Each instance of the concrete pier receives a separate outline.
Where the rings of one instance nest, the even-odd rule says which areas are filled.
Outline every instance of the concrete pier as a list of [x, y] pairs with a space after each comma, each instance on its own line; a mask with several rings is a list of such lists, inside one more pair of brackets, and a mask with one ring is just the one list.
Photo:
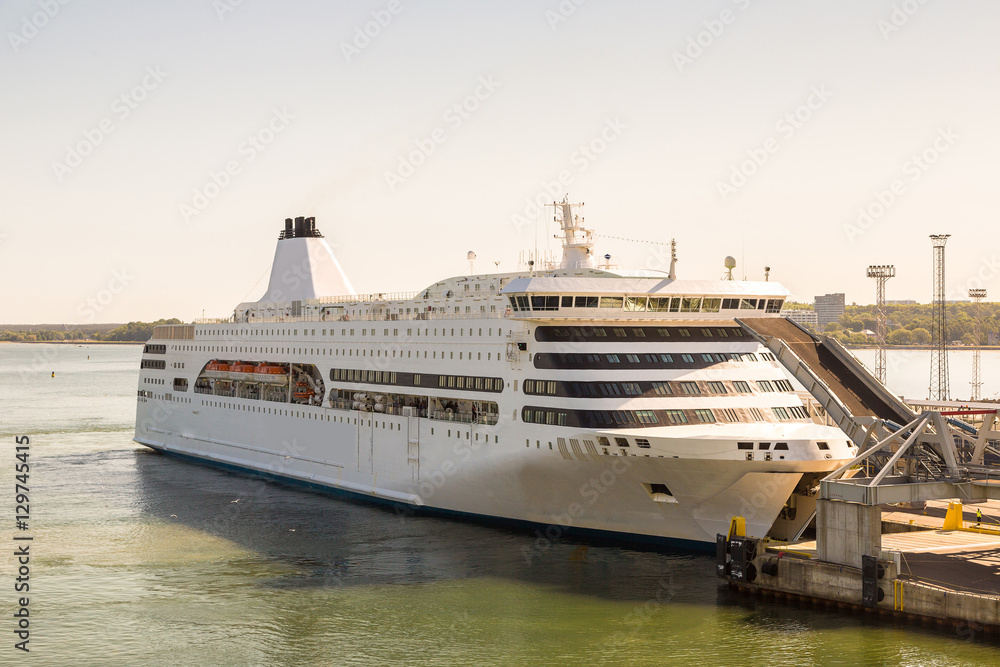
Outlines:
[[[959, 530], [943, 530], [943, 518], [923, 514], [924, 509], [892, 512], [898, 523], [908, 515], [917, 518], [923, 526], [914, 521], [912, 532], [882, 533], [881, 508], [836, 501], [819, 501], [831, 503], [820, 511], [818, 529], [825, 532], [825, 548], [810, 540], [785, 545], [760, 541], [742, 550], [751, 554], [732, 577], [732, 567], [718, 569], [724, 579], [742, 592], [785, 600], [807, 600], [909, 620], [922, 619], [932, 622], [966, 626], [981, 633], [1000, 634], [1000, 525], [996, 531], [967, 520]], [[985, 517], [1000, 517], [1000, 502], [992, 501], [980, 506]], [[724, 556], [731, 562], [739, 559], [730, 552]], [[866, 572], [864, 559], [875, 565]], [[870, 589], [866, 600], [866, 575]]]

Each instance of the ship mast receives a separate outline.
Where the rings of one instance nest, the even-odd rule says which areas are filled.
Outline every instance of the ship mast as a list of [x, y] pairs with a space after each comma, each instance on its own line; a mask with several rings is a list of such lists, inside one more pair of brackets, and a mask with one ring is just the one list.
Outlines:
[[563, 257], [559, 269], [594, 268], [592, 230], [582, 227], [583, 219], [573, 213], [572, 208], [582, 206], [584, 204], [571, 204], [566, 195], [561, 203], [553, 201], [551, 205], [559, 214], [553, 219], [561, 224], [562, 236], [556, 234], [554, 238], [561, 239], [563, 244]]

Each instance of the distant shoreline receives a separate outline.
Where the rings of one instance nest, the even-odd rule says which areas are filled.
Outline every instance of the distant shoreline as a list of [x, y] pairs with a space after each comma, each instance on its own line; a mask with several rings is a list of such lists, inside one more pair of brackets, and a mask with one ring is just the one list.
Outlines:
[[[930, 345], [887, 345], [885, 349], [887, 350], [933, 350], [937, 348]], [[845, 348], [853, 350], [858, 349], [873, 350], [878, 349], [873, 345], [844, 345]], [[949, 346], [947, 350], [952, 351], [967, 350], [971, 351], [977, 349], [975, 346], [963, 346]], [[993, 345], [993, 346], [984, 345], [977, 348], [983, 350], [1000, 350], [1000, 346]]]
[[41, 344], [64, 345], [145, 345], [146, 341], [103, 341], [84, 339], [79, 340], [42, 341], [0, 341], [0, 344]]

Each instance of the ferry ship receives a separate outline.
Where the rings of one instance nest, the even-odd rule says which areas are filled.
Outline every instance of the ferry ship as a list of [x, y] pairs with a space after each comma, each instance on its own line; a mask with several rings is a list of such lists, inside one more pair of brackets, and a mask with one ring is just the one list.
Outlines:
[[709, 549], [736, 514], [745, 517], [748, 536], [794, 539], [814, 518], [819, 479], [855, 456], [857, 448], [841, 429], [810, 413], [807, 395], [769, 350], [739, 325], [744, 318], [777, 318], [789, 291], [772, 281], [678, 279], [675, 244], [669, 270], [621, 270], [595, 260], [593, 235], [568, 199], [554, 203], [562, 244], [561, 261], [533, 258], [522, 271], [451, 276], [412, 294], [356, 294], [313, 218], [287, 218], [279, 235], [267, 290], [261, 300], [239, 304], [230, 318], [156, 327], [142, 354], [134, 441], [161, 452], [394, 506], [403, 513], [423, 511], [529, 526], [548, 536], [571, 533]]

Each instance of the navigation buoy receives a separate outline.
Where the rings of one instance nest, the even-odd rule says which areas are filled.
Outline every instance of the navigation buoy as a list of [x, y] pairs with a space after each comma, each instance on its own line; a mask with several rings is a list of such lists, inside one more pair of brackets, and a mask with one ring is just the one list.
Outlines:
[[54, 370], [51, 374], [51, 377], [54, 378], [55, 374], [54, 375]]

